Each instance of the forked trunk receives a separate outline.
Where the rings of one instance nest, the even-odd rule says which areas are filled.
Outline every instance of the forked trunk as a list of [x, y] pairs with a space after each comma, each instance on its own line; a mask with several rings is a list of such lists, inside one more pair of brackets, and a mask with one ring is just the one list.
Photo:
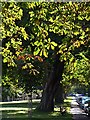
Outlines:
[[57, 91], [58, 84], [60, 81], [61, 80], [64, 67], [64, 62], [60, 62], [59, 58], [61, 57], [58, 55], [56, 55], [55, 60], [53, 66], [53, 70], [52, 70], [49, 78], [47, 82], [43, 91], [42, 99], [41, 100], [40, 104], [37, 109], [41, 110], [42, 111], [53, 111], [54, 109], [54, 100], [56, 89]]

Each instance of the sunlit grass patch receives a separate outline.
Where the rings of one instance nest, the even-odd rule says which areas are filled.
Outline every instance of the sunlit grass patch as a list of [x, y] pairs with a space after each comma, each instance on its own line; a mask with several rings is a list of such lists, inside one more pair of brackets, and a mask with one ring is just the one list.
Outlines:
[[54, 109], [55, 112], [60, 112], [60, 107], [58, 106], [57, 105]]
[[52, 112], [50, 115], [50, 116], [54, 116], [55, 117], [56, 116], [60, 116], [60, 112]]
[[[66, 107], [67, 111], [64, 116], [62, 114], [61, 116], [60, 109], [60, 105], [55, 105], [54, 112], [41, 112], [35, 109], [40, 102], [40, 100], [33, 100], [32, 103], [32, 109], [31, 113], [32, 120], [47, 120], [45, 119], [50, 120], [70, 120], [72, 119], [72, 115], [69, 113], [70, 109], [70, 99], [66, 99], [65, 101], [64, 99], [64, 103], [63, 106]], [[27, 102], [25, 101], [20, 103], [20, 100], [19, 102], [15, 103], [17, 102], [5, 103], [3, 104], [2, 107], [3, 110], [2, 111], [3, 119], [1, 120], [5, 120], [6, 118], [8, 119], [15, 120], [13, 119], [19, 120], [17, 119], [22, 120], [29, 120], [28, 111], [31, 110], [31, 108], [29, 108], [28, 104], [28, 100]]]
[[72, 120], [72, 115], [70, 113], [70, 105], [71, 99], [70, 97], [68, 101], [68, 97], [66, 100], [64, 100], [63, 108], [64, 106], [66, 108], [66, 112], [63, 116], [60, 112], [60, 105], [62, 104], [56, 104], [54, 110], [54, 112], [42, 112], [35, 110], [33, 111], [32, 115], [32, 119], [34, 120], [36, 118], [39, 120], [43, 119], [42, 120], [48, 119], [46, 120]]
[[2, 113], [2, 117], [5, 118], [27, 118], [28, 116], [28, 111], [19, 111], [21, 110], [15, 111], [11, 111], [7, 110], [9, 111], [3, 111]]
[[24, 100], [20, 101], [16, 101], [4, 102], [0, 102], [0, 104], [3, 104], [1, 105], [6, 104], [13, 104], [17, 103], [15, 104], [20, 103], [28, 103], [28, 100]]
[[13, 112], [10, 112], [6, 114], [14, 114], [12, 115], [17, 114], [24, 114], [28, 112], [26, 111], [17, 111]]
[[8, 110], [6, 111], [10, 110], [8, 111], [13, 110], [28, 110], [28, 108], [24, 108], [14, 107], [7, 107], [5, 108], [0, 108], [0, 111], [5, 111]]
[[71, 103], [72, 99], [72, 97], [66, 97], [68, 98], [63, 101], [66, 102]]
[[70, 113], [71, 106], [72, 98], [73, 97], [66, 97], [68, 98], [64, 100], [64, 107], [66, 107], [67, 112]]

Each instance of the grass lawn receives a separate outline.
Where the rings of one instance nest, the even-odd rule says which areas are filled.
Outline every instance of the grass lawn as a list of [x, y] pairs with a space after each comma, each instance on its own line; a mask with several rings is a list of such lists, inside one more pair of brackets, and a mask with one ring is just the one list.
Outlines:
[[33, 100], [32, 105], [32, 112], [30, 113], [30, 117], [29, 117], [28, 113], [29, 109], [28, 101], [24, 101], [20, 102], [21, 101], [15, 102], [10, 102], [6, 103], [8, 102], [4, 103], [6, 102], [0, 103], [1, 105], [2, 103], [2, 108], [0, 108], [0, 111], [2, 111], [2, 120], [30, 120], [31, 117], [32, 120], [47, 120], [45, 119], [50, 120], [70, 120], [72, 119], [72, 115], [70, 113], [70, 106], [71, 98], [66, 98], [68, 99], [64, 100], [64, 104], [63, 105], [66, 109], [67, 111], [65, 115], [63, 116], [61, 115], [59, 111], [60, 111], [59, 106], [61, 105], [57, 104], [59, 105], [55, 105], [54, 112], [42, 112], [38, 111], [35, 109], [36, 107], [39, 103], [39, 101], [37, 100]]

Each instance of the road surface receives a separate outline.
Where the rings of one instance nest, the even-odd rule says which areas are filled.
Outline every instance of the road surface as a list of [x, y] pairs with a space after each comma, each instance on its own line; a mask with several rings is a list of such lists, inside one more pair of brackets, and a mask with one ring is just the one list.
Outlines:
[[75, 99], [75, 97], [73, 97], [73, 99], [71, 103], [71, 111], [70, 111], [73, 116], [73, 120], [90, 120], [90, 117], [86, 116], [86, 113], [81, 109], [80, 109], [78, 104]]

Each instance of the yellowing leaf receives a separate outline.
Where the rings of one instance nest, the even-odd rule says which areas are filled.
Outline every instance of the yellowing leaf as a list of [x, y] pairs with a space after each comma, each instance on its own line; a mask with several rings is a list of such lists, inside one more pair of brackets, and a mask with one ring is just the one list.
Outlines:
[[23, 69], [27, 69], [27, 65], [26, 65], [21, 68]]

